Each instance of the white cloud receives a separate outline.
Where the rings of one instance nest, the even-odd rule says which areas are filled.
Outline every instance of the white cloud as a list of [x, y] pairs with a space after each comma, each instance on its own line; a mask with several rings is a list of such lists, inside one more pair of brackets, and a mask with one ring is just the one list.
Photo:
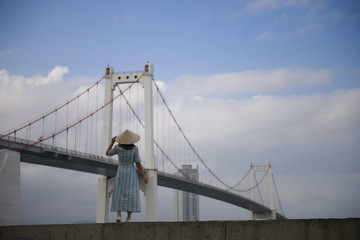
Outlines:
[[28, 78], [21, 76], [10, 75], [5, 68], [0, 71], [0, 95], [2, 96], [2, 100], [0, 103], [0, 110], [1, 118], [7, 120], [3, 120], [1, 130], [5, 131], [29, 120], [40, 114], [59, 103], [59, 99], [62, 96], [69, 96], [64, 87], [58, 80], [59, 75], [58, 72], [58, 68], [54, 68], [46, 77], [38, 75]]
[[61, 81], [64, 74], [68, 73], [69, 71], [68, 67], [58, 66], [57, 66], [53, 69], [52, 69], [46, 77], [39, 75], [34, 76], [26, 80], [27, 84], [30, 85], [44, 85], [52, 83], [59, 81]]
[[165, 92], [167, 88], [167, 86], [165, 82], [158, 80], [154, 81], [156, 82], [156, 84], [161, 92]]
[[284, 7], [295, 6], [300, 6], [309, 5], [311, 1], [307, 0], [257, 0], [255, 1], [251, 1], [251, 3], [246, 7], [247, 9], [252, 11], [261, 10], [268, 10], [268, 9], [272, 10]]
[[125, 14], [120, 17], [123, 19], [123, 20], [133, 22], [131, 21], [135, 21], [139, 18], [137, 16], [130, 14]]
[[14, 48], [16, 49], [3, 50], [5, 51], [0, 51], [0, 57], [7, 56], [15, 54], [17, 54], [23, 51], [23, 49], [21, 48]]
[[333, 71], [330, 69], [314, 69], [294, 67], [289, 68], [282, 68], [267, 70], [253, 70], [242, 72], [232, 73], [228, 73], [206, 76], [194, 76], [184, 75], [174, 80], [172, 84], [176, 85], [176, 90], [173, 94], [180, 97], [192, 97], [200, 95], [204, 97], [208, 95], [222, 95], [238, 93], [261, 92], [274, 92], [294, 89], [305, 86], [319, 86], [323, 84], [328, 83], [333, 79]]
[[[68, 67], [56, 66], [45, 76], [38, 75], [27, 78], [23, 76], [12, 75], [5, 69], [0, 70], [0, 94], [1, 98], [0, 105], [0, 114], [2, 121], [0, 132], [3, 133], [8, 130], [12, 129], [35, 119], [43, 114], [55, 109], [55, 107], [63, 104], [73, 96], [82, 86], [73, 86], [75, 80], [70, 82], [63, 80], [63, 75], [69, 71]], [[86, 111], [86, 107], [81, 107], [82, 106], [86, 106], [86, 101], [80, 101], [80, 116], [82, 116]], [[101, 96], [104, 93], [100, 92]]]
[[[360, 122], [360, 111], [356, 109], [357, 102], [360, 101], [360, 89], [352, 90], [338, 90], [328, 95], [292, 96], [281, 97], [271, 96], [257, 96], [252, 99], [238, 100], [229, 101], [220, 99], [203, 99], [201, 102], [192, 100], [184, 101], [181, 110], [178, 114], [181, 118], [181, 122], [185, 123], [187, 129], [196, 135], [199, 142], [206, 141], [210, 135], [217, 137], [221, 142], [230, 137], [236, 142], [228, 144], [232, 145], [236, 143], [236, 145], [255, 150], [267, 150], [287, 145], [300, 146], [306, 146], [310, 147], [317, 143], [330, 141], [337, 146], [344, 144], [354, 143], [360, 140], [359, 135], [355, 130]], [[207, 131], [209, 135], [204, 135]]]
[[248, 3], [244, 8], [240, 10], [236, 9], [233, 9], [222, 16], [227, 20], [232, 20], [244, 17], [249, 13], [251, 14], [256, 13], [263, 11], [280, 9], [281, 8], [294, 6], [298, 7], [299, 6], [306, 6], [310, 5], [310, 0], [256, 0], [252, 1], [249, 1], [249, 5]]
[[309, 31], [314, 30], [320, 30], [324, 28], [320, 25], [311, 23], [298, 30], [293, 32], [288, 32], [286, 35], [289, 37], [304, 37]]
[[204, 98], [200, 96], [194, 96], [194, 99], [198, 101], [202, 101]]
[[270, 41], [274, 39], [274, 34], [267, 31], [257, 36], [254, 40], [257, 41]]

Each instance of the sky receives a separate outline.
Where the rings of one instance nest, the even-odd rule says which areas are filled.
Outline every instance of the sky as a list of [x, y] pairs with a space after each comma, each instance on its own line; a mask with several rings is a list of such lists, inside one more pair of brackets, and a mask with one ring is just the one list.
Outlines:
[[[214, 166], [216, 174], [234, 184], [244, 175], [251, 163], [262, 165], [271, 161], [285, 216], [289, 218], [337, 218], [360, 217], [360, 75], [360, 1], [306, 0], [200, 1], [21, 1], [0, 0], [0, 132], [4, 133], [60, 105], [103, 76], [105, 65], [112, 65], [116, 71], [139, 71], [147, 61], [154, 64], [154, 78], [163, 84], [164, 96], [173, 109], [179, 123], [193, 145], [210, 166]], [[21, 224], [71, 223], [95, 221], [96, 207], [97, 175], [21, 163]], [[248, 220], [249, 214], [246, 210], [200, 196], [200, 220]], [[159, 221], [173, 221], [173, 190], [159, 187]], [[133, 216], [134, 221], [145, 221], [144, 211]], [[142, 206], [144, 210], [144, 198], [142, 194]]]

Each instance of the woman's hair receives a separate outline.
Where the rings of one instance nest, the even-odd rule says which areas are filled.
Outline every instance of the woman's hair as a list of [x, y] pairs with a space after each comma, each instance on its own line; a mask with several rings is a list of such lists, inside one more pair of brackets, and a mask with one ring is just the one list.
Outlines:
[[133, 144], [119, 144], [121, 148], [122, 148], [126, 150], [131, 150], [136, 146]]

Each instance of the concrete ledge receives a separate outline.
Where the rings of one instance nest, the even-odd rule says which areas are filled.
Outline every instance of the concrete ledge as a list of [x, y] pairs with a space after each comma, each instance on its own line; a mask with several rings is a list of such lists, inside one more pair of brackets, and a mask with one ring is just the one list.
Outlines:
[[356, 240], [360, 239], [360, 219], [310, 219], [306, 220], [280, 220], [258, 221], [219, 221], [197, 222], [149, 222], [96, 224], [58, 225], [0, 226], [0, 240], [28, 239], [47, 240], [86, 240], [90, 239], [97, 240], [105, 240], [122, 239], [137, 240], [156, 239], [163, 240], [167, 239], [176, 240], [180, 239], [193, 240], [209, 239], [232, 240], [260, 240], [264, 239], [269, 240], [310, 240], [314, 239], [319, 240], [335, 240], [341, 239], [352, 240]]

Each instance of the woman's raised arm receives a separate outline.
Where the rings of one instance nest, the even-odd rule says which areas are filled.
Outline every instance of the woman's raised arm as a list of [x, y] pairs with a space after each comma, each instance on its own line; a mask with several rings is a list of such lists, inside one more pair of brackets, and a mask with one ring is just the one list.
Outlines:
[[107, 149], [105, 154], [108, 156], [110, 156], [108, 153], [108, 151], [112, 149], [113, 145], [114, 145], [116, 136], [114, 137], [113, 137], [109, 146], [108, 149]]

